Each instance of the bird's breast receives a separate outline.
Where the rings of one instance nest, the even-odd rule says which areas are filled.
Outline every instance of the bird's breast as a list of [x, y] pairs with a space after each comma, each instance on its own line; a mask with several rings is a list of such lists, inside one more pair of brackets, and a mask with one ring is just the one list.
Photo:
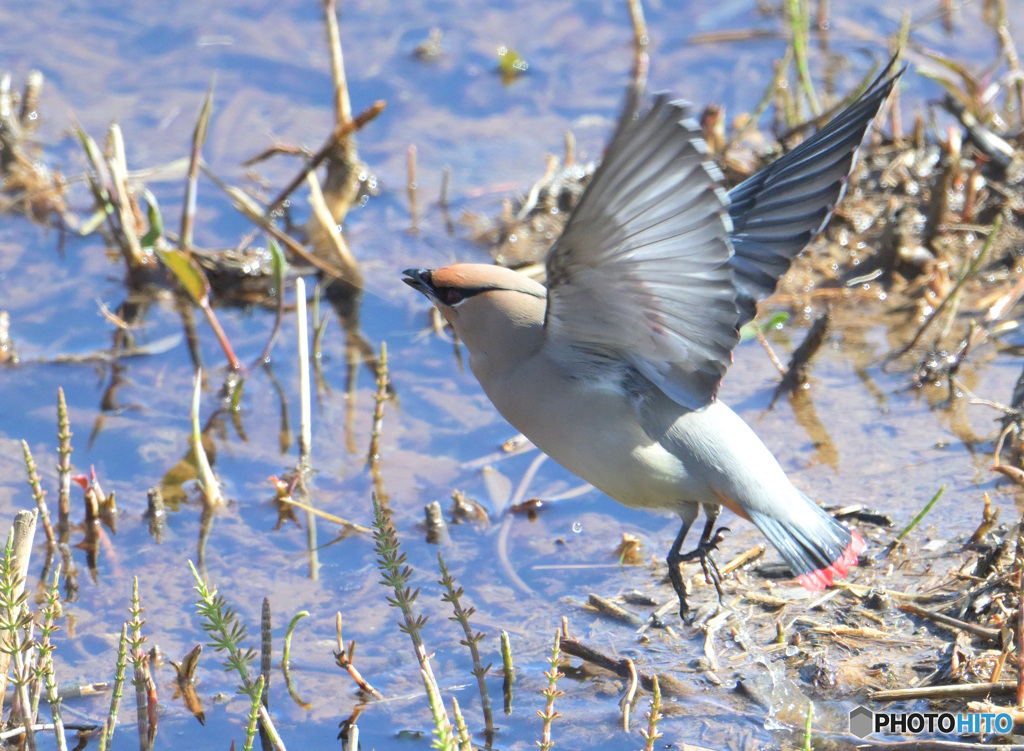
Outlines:
[[677, 509], [682, 502], [700, 501], [717, 502], [706, 483], [689, 471], [686, 463], [650, 435], [641, 423], [636, 395], [626, 392], [615, 377], [581, 379], [573, 377], [557, 364], [541, 356], [526, 361], [504, 377], [481, 382], [498, 411], [545, 453], [567, 469], [623, 504], [634, 507]]

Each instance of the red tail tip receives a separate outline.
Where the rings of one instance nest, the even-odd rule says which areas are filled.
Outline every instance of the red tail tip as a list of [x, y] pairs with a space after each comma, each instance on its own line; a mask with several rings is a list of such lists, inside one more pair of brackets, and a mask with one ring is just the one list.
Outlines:
[[859, 554], [866, 550], [866, 543], [856, 530], [851, 530], [851, 540], [842, 555], [828, 567], [822, 568], [809, 573], [802, 574], [797, 577], [797, 581], [805, 588], [812, 591], [820, 591], [832, 585], [835, 577], [844, 578], [851, 567], [856, 566]]

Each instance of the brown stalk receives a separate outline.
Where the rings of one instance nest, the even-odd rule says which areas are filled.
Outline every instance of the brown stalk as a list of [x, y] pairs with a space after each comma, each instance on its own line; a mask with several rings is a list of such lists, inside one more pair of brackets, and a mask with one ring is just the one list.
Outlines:
[[347, 671], [362, 692], [378, 699], [384, 699], [383, 695], [365, 679], [354, 665], [354, 652], [356, 644], [355, 640], [350, 641], [347, 651], [343, 645], [342, 628], [342, 617], [340, 611], [336, 615], [336, 630], [338, 649], [334, 654], [337, 665]]
[[337, 276], [356, 287], [362, 287], [363, 279], [358, 264], [328, 207], [318, 179], [314, 172], [308, 172], [307, 179], [309, 190], [309, 202], [323, 232], [315, 235], [321, 241], [313, 243], [316, 257], [328, 257], [334, 259], [342, 273]]
[[141, 268], [147, 263], [137, 237], [134, 233], [123, 200], [127, 200], [126, 187], [115, 180], [113, 164], [101, 152], [94, 139], [85, 132], [78, 123], [74, 121], [73, 125], [86, 153], [91, 169], [88, 175], [88, 181], [98, 209], [104, 212], [110, 233], [118, 245], [129, 271]]
[[[276, 226], [268, 217], [270, 212], [266, 211], [241, 190], [225, 183], [216, 176], [207, 166], [203, 164], [202, 169], [207, 176], [231, 198], [236, 209], [261, 229], [269, 234], [299, 258], [323, 272], [333, 277], [345, 278], [345, 271], [307, 251], [299, 242]], [[302, 173], [298, 182], [305, 178], [308, 170]]]
[[593, 608], [599, 613], [605, 616], [632, 626], [638, 626], [642, 625], [642, 621], [638, 616], [622, 607], [610, 600], [592, 593], [588, 595], [588, 605]]
[[649, 43], [649, 36], [643, 8], [641, 0], [627, 0], [634, 36], [634, 47], [638, 50], [642, 50], [646, 48]]
[[128, 173], [123, 135], [116, 121], [108, 129], [107, 158], [112, 183], [111, 188], [116, 199], [113, 203], [118, 214], [121, 231], [120, 241], [128, 251], [129, 266], [136, 268], [144, 264], [146, 255], [141, 246], [138, 214], [128, 182]]
[[200, 110], [193, 133], [190, 158], [186, 181], [185, 197], [181, 223], [180, 246], [187, 259], [191, 254], [196, 206], [197, 188], [197, 182], [201, 157], [201, 150], [207, 136], [212, 106], [213, 82], [211, 82]]
[[350, 97], [348, 89], [338, 23], [337, 18], [338, 14], [336, 0], [324, 0], [325, 17], [331, 60], [332, 79], [334, 83], [334, 98], [335, 120], [339, 123], [349, 122], [352, 118]]
[[335, 126], [334, 130], [322, 147], [314, 154], [301, 172], [294, 178], [289, 183], [267, 207], [265, 213], [269, 215], [276, 211], [299, 185], [305, 180], [308, 173], [314, 171], [330, 154], [338, 142], [365, 126], [369, 122], [378, 116], [384, 109], [386, 105], [385, 100], [378, 100], [353, 119]]
[[902, 611], [925, 618], [939, 624], [963, 631], [985, 639], [998, 644], [1001, 640], [1001, 635], [998, 629], [987, 628], [976, 624], [972, 624], [940, 613], [930, 611], [908, 603], [902, 603], [897, 606]]
[[983, 699], [988, 696], [1015, 696], [1017, 689], [1017, 681], [1000, 681], [1002, 682], [949, 685], [942, 685], [881, 690], [869, 693], [868, 697], [873, 701], [887, 702], [898, 701], [910, 701], [922, 699], [960, 700], [973, 699]]
[[[598, 651], [584, 644], [576, 639], [563, 634], [560, 643], [561, 650], [568, 654], [609, 671], [626, 680], [630, 680], [630, 671], [626, 659], [613, 658]], [[692, 694], [692, 690], [679, 680], [666, 673], [659, 673], [657, 677], [663, 693], [668, 696], [686, 696]], [[638, 672], [639, 679], [642, 687], [646, 690], [653, 690], [653, 684], [654, 674]]]
[[623, 719], [623, 731], [629, 733], [629, 725], [630, 713], [636, 694], [639, 681], [637, 672], [633, 662], [630, 658], [625, 658], [630, 672], [629, 683], [629, 687], [626, 693], [623, 697], [620, 703]]

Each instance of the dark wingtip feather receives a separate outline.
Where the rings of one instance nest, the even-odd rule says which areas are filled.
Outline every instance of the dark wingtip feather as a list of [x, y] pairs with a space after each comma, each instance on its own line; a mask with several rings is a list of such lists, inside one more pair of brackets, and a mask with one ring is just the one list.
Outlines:
[[899, 55], [893, 57], [860, 97], [813, 136], [730, 191], [730, 216], [734, 225], [732, 236], [735, 254], [731, 262], [739, 296], [742, 301], [739, 326], [749, 320], [750, 301], [758, 301], [773, 293], [778, 280], [788, 268], [791, 262], [827, 223], [843, 194], [859, 148], [868, 129], [906, 67], [895, 70]]

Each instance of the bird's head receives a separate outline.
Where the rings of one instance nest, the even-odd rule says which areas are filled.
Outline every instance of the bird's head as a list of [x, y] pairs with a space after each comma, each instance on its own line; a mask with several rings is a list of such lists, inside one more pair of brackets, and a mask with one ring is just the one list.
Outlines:
[[487, 264], [456, 264], [438, 269], [406, 269], [402, 280], [431, 300], [473, 355], [502, 347], [510, 349], [522, 347], [527, 343], [520, 338], [528, 332], [536, 338], [543, 326], [546, 301], [546, 288], [523, 274], [503, 267]]

